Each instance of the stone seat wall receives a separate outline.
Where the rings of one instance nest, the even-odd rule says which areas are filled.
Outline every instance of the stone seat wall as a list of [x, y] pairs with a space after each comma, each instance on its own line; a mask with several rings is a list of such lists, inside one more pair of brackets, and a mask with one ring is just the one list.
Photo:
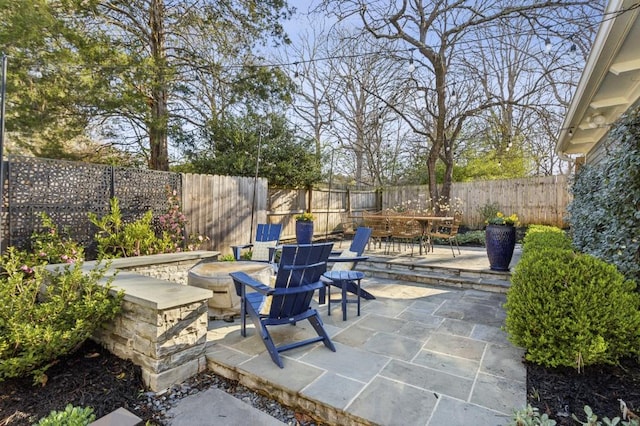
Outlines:
[[[190, 252], [163, 254], [112, 260], [103, 282], [116, 274], [112, 284], [114, 292], [124, 290], [122, 310], [114, 320], [104, 325], [94, 333], [93, 338], [114, 354], [125, 359], [130, 359], [142, 368], [142, 379], [151, 391], [160, 392], [206, 369], [205, 351], [208, 322], [208, 301], [213, 295], [212, 291], [186, 285], [186, 275], [189, 268], [204, 259], [216, 260], [220, 252], [208, 251], [194, 251]], [[84, 262], [83, 269], [88, 272], [96, 266], [96, 261]], [[51, 265], [49, 269], [55, 269], [56, 265]]]

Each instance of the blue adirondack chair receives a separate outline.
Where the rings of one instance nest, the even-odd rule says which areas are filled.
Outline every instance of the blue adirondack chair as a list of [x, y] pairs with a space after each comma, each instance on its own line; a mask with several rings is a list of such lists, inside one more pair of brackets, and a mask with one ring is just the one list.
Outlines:
[[[363, 256], [364, 251], [372, 234], [372, 229], [368, 227], [358, 227], [355, 232], [352, 242], [347, 252], [333, 252], [327, 262], [334, 262], [333, 270], [348, 270], [354, 269], [359, 261], [365, 260], [369, 257]], [[346, 286], [346, 291], [356, 294], [358, 293], [358, 287], [354, 281], [350, 280], [333, 280], [323, 277], [323, 281], [328, 284], [338, 287]], [[360, 289], [360, 297], [369, 300], [375, 299], [375, 296], [364, 290]], [[324, 304], [326, 300], [326, 289], [324, 288], [319, 291], [319, 303]]]
[[[255, 280], [244, 272], [234, 272], [230, 274], [236, 286], [241, 288], [241, 335], [246, 338], [246, 319], [248, 315], [262, 339], [273, 361], [280, 367], [285, 367], [278, 353], [313, 343], [322, 341], [326, 347], [335, 352], [335, 348], [324, 328], [318, 312], [310, 306], [315, 291], [326, 286], [320, 279], [326, 268], [326, 263], [332, 249], [333, 243], [296, 245], [283, 245], [280, 261], [273, 288]], [[306, 319], [310, 321], [318, 336], [304, 340], [276, 346], [266, 327], [288, 324], [293, 324]]]
[[265, 261], [269, 262], [273, 261], [273, 256], [275, 252], [275, 247], [278, 245], [282, 229], [282, 224], [258, 224], [257, 227], [255, 239], [253, 243], [231, 246], [234, 256], [236, 260], [241, 260], [242, 250], [251, 248], [253, 249], [252, 258], [251, 260], [258, 261]]

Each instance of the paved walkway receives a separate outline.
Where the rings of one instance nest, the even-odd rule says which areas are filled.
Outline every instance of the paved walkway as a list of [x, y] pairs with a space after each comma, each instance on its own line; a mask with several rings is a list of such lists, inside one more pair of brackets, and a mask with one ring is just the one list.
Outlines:
[[[317, 307], [338, 350], [335, 354], [319, 343], [283, 353], [285, 368], [280, 370], [271, 360], [251, 325], [248, 338], [240, 337], [239, 322], [211, 321], [208, 339], [211, 345], [208, 354], [210, 368], [236, 376], [248, 384], [252, 383], [284, 398], [291, 398], [333, 424], [428, 425], [466, 425], [487, 426], [506, 425], [513, 410], [526, 404], [526, 373], [522, 361], [523, 351], [512, 346], [501, 329], [505, 316], [502, 306], [505, 295], [480, 291], [430, 287], [408, 283], [369, 278], [363, 281], [363, 286], [376, 296], [376, 300], [362, 302], [362, 315], [357, 318], [354, 305], [349, 305], [348, 320], [343, 323], [339, 304], [328, 317], [326, 306]], [[274, 339], [284, 339], [292, 335], [300, 338], [314, 333], [306, 321], [293, 328], [285, 326], [272, 328]]]

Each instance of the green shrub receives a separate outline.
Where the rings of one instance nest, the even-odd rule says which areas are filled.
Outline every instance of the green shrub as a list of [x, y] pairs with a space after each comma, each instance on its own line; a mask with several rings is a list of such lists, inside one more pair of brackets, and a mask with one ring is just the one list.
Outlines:
[[474, 231], [468, 231], [463, 233], [459, 233], [456, 237], [458, 241], [458, 244], [463, 245], [476, 245], [485, 246], [485, 231], [481, 230], [476, 230]]
[[110, 203], [110, 213], [99, 219], [94, 213], [89, 213], [89, 220], [99, 229], [94, 237], [98, 246], [98, 259], [139, 256], [154, 254], [179, 252], [185, 250], [196, 250], [209, 239], [200, 235], [185, 237], [186, 218], [181, 211], [176, 193], [169, 193], [168, 198], [169, 207], [167, 212], [158, 218], [159, 226], [157, 233], [153, 225], [153, 213], [150, 209], [139, 219], [131, 223], [124, 223], [117, 198], [111, 198]]
[[636, 284], [626, 279], [612, 266], [589, 255], [577, 254], [569, 250], [553, 249], [533, 250], [525, 247], [527, 253], [516, 266], [505, 306], [507, 312], [506, 329], [512, 342], [526, 349], [526, 360], [546, 366], [576, 366], [579, 370], [583, 366], [599, 363], [614, 363], [621, 357], [638, 353], [640, 348], [640, 295], [634, 291]]
[[10, 250], [3, 258], [3, 274], [0, 279], [0, 382], [6, 378], [22, 376], [28, 374], [32, 375], [35, 382], [46, 382], [45, 371], [53, 364], [58, 357], [73, 351], [85, 340], [105, 321], [111, 319], [119, 312], [122, 294], [113, 297], [109, 295], [110, 281], [104, 286], [97, 282], [102, 279], [107, 266], [83, 274], [81, 262], [65, 265], [62, 270], [55, 273], [48, 272], [41, 265], [25, 272], [22, 261], [24, 255], [14, 250]]
[[53, 411], [48, 415], [36, 423], [35, 426], [86, 426], [95, 420], [95, 415], [92, 408], [75, 407], [70, 404], [66, 406], [65, 411]]
[[556, 227], [541, 225], [531, 225], [528, 229], [523, 240], [523, 255], [530, 251], [545, 249], [554, 249], [571, 250], [572, 246], [571, 241], [565, 233], [560, 229]]
[[476, 209], [482, 218], [484, 224], [491, 218], [496, 217], [497, 213], [501, 210], [500, 205], [496, 202], [488, 203]]
[[89, 220], [99, 229], [94, 238], [98, 245], [98, 255], [99, 259], [139, 256], [173, 251], [173, 242], [170, 234], [164, 233], [162, 238], [157, 237], [152, 225], [153, 216], [152, 211], [148, 211], [139, 219], [132, 223], [124, 224], [117, 198], [111, 198], [110, 203], [110, 213], [99, 219], [94, 213], [89, 213]]
[[170, 244], [165, 244], [163, 252], [179, 252], [185, 250], [191, 251], [199, 249], [210, 238], [199, 235], [189, 235], [187, 239], [187, 221], [186, 217], [182, 211], [177, 191], [173, 190], [168, 186], [166, 187], [168, 210], [158, 218], [160, 232], [162, 241], [170, 241]]
[[24, 261], [31, 266], [46, 263], [50, 264], [65, 263], [72, 263], [76, 261], [84, 259], [84, 251], [82, 247], [70, 237], [67, 232], [61, 232], [46, 213], [41, 213], [40, 218], [41, 218], [43, 230], [34, 232], [31, 237], [31, 247], [29, 259]]

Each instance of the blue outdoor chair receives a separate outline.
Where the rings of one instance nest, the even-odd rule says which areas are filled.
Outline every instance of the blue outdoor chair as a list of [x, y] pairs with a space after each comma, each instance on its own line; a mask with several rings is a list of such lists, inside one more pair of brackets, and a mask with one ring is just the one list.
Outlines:
[[[341, 288], [344, 284], [346, 287], [346, 291], [354, 294], [358, 294], [358, 287], [355, 281], [351, 280], [329, 279], [330, 276], [338, 277], [338, 274], [332, 274], [332, 272], [352, 270], [356, 267], [358, 262], [366, 260], [369, 257], [363, 256], [364, 251], [367, 246], [372, 233], [372, 229], [368, 227], [358, 227], [355, 232], [354, 237], [348, 251], [338, 252], [333, 252], [327, 262], [334, 262], [333, 267], [324, 275], [323, 280], [326, 283]], [[360, 297], [369, 300], [375, 299], [375, 296], [365, 290], [359, 289]], [[326, 300], [326, 289], [324, 288], [319, 291], [319, 303], [324, 304]]]
[[[319, 280], [326, 269], [326, 264], [334, 243], [323, 244], [293, 245], [283, 245], [280, 262], [273, 287], [260, 283], [241, 271], [231, 273], [236, 288], [240, 287], [241, 303], [241, 335], [246, 338], [246, 319], [247, 315], [251, 318], [273, 361], [280, 367], [284, 367], [279, 353], [302, 346], [322, 341], [326, 347], [335, 352], [335, 348], [323, 326], [322, 321], [316, 309], [309, 307], [315, 292], [326, 285]], [[307, 318], [319, 336], [304, 340], [276, 346], [266, 327], [289, 324], [293, 325]]]
[[253, 243], [231, 246], [235, 260], [241, 260], [242, 250], [252, 248], [252, 256], [251, 260], [256, 261], [261, 261], [272, 262], [276, 246], [278, 245], [282, 229], [282, 224], [258, 224], [257, 227], [255, 239]]

